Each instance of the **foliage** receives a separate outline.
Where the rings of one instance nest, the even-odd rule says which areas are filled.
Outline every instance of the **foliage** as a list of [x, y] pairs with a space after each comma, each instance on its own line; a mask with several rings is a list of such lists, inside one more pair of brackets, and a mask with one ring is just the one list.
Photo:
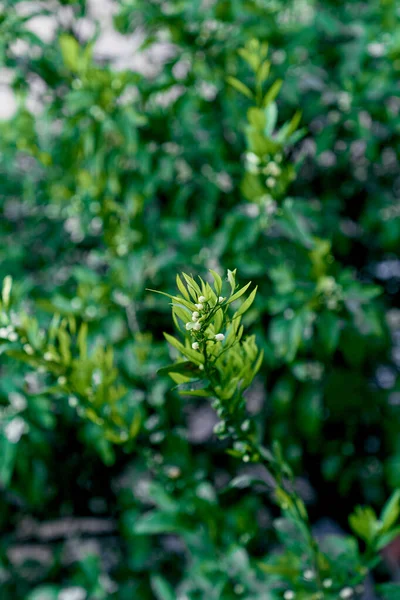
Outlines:
[[[394, 0], [361, 2], [254, 0], [195, 2], [188, 0], [116, 0], [112, 19], [124, 43], [142, 45], [124, 64], [101, 52], [105, 24], [86, 0], [32, 3], [7, 0], [0, 9], [0, 53], [4, 76], [16, 98], [15, 115], [0, 122], [1, 219], [0, 279], [4, 281], [0, 330], [1, 375], [0, 384], [0, 581], [6, 598], [107, 598], [224, 598], [301, 598], [317, 592], [315, 574], [322, 569], [323, 598], [364, 585], [365, 570], [373, 572], [373, 585], [381, 596], [395, 599], [399, 586], [389, 581], [391, 560], [376, 565], [378, 553], [391, 557], [396, 543], [399, 477], [399, 268], [396, 254], [400, 241], [398, 157], [399, 135], [397, 8]], [[176, 272], [210, 273], [213, 279], [178, 278], [178, 295], [170, 297], [179, 337], [174, 338], [165, 300], [145, 288], [172, 294]], [[318, 525], [327, 517], [345, 535], [318, 535]], [[79, 519], [69, 536], [57, 529], [60, 519]], [[237, 295], [234, 267], [252, 286]], [[170, 375], [178, 388], [170, 391]]]

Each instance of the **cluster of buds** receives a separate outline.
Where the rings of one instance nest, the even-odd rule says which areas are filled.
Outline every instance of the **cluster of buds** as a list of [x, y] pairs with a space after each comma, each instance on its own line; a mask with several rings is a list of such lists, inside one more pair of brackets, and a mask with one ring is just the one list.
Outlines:
[[333, 276], [324, 276], [319, 279], [317, 286], [317, 292], [320, 296], [322, 300], [326, 305], [329, 310], [337, 310], [340, 306], [343, 301], [343, 289], [341, 285], [337, 283]]
[[205, 296], [201, 295], [197, 299], [195, 306], [197, 310], [192, 312], [191, 321], [186, 323], [186, 329], [190, 331], [195, 338], [195, 340], [192, 344], [192, 350], [199, 350], [201, 343], [207, 341], [221, 342], [225, 339], [225, 335], [222, 333], [216, 333], [212, 339], [205, 338], [204, 333], [204, 327], [208, 324], [213, 313], [218, 306], [224, 302], [225, 298], [221, 296], [219, 296], [213, 307], [211, 303]]

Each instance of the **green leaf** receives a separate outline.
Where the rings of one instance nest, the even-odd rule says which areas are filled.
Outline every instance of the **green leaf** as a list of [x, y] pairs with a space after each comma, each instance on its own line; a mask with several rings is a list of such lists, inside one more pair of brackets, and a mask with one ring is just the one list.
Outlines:
[[157, 372], [158, 375], [168, 375], [171, 373], [181, 373], [191, 375], [198, 371], [197, 367], [190, 361], [181, 361], [174, 364], [164, 367], [160, 368]]
[[176, 600], [176, 595], [173, 589], [165, 579], [159, 575], [151, 575], [151, 586], [154, 594], [157, 600]]
[[134, 533], [138, 535], [150, 535], [170, 533], [174, 532], [177, 533], [187, 530], [179, 514], [174, 512], [151, 511], [141, 516], [136, 522], [133, 529]]
[[341, 320], [337, 314], [329, 311], [324, 311], [318, 316], [317, 327], [318, 336], [325, 351], [329, 355], [333, 353], [338, 346], [341, 328]]
[[59, 597], [60, 588], [58, 586], [50, 585], [42, 585], [37, 587], [33, 590], [26, 596], [26, 600], [57, 600]]
[[12, 280], [11, 276], [7, 275], [4, 279], [3, 281], [2, 292], [2, 301], [4, 309], [8, 309], [9, 308], [10, 300], [12, 285]]
[[382, 523], [382, 531], [388, 531], [395, 523], [397, 521], [400, 514], [400, 490], [396, 490], [391, 496], [383, 508], [381, 514], [380, 519]]
[[241, 297], [244, 294], [251, 284], [251, 280], [249, 283], [242, 287], [239, 291], [235, 293], [230, 297], [226, 303], [227, 304], [229, 304]]
[[[265, 121], [264, 134], [270, 136], [272, 135], [276, 125], [278, 117], [278, 112], [277, 108], [276, 103], [272, 102], [264, 109]], [[271, 144], [273, 142], [270, 140], [267, 141]], [[276, 141], [278, 141], [278, 137], [277, 139]]]
[[214, 285], [217, 297], [218, 296], [220, 296], [222, 291], [222, 279], [219, 274], [215, 271], [211, 269], [210, 270], [211, 274], [213, 275], [214, 281]]
[[201, 353], [186, 347], [172, 336], [164, 332], [164, 336], [169, 343], [185, 356], [193, 362], [197, 364], [204, 364], [204, 358]]
[[266, 107], [273, 102], [279, 93], [280, 90], [282, 86], [283, 82], [282, 80], [276, 80], [274, 83], [265, 95], [263, 101], [263, 106]]
[[60, 36], [59, 42], [63, 59], [64, 64], [69, 70], [73, 72], [77, 72], [79, 65], [80, 47], [78, 41], [70, 35], [64, 34]]
[[354, 513], [350, 515], [349, 520], [350, 527], [358, 536], [369, 544], [372, 543], [373, 540], [377, 531], [377, 518], [373, 509], [369, 507], [363, 507], [359, 506], [355, 509]]
[[232, 489], [243, 489], [257, 485], [261, 485], [265, 487], [271, 487], [271, 484], [269, 484], [265, 481], [256, 476], [245, 474], [238, 476], [231, 480], [227, 487], [222, 490], [224, 492], [228, 491]]
[[251, 306], [255, 298], [257, 292], [258, 286], [256, 286], [249, 296], [243, 303], [235, 314], [233, 318], [236, 318], [244, 314]]
[[190, 302], [190, 297], [187, 290], [178, 274], [177, 273], [176, 280], [177, 286], [183, 297], [189, 302]]
[[7, 437], [0, 432], [0, 484], [3, 488], [9, 485], [13, 473], [15, 461], [16, 460], [18, 444], [13, 442], [9, 441]]
[[229, 84], [242, 94], [250, 99], [253, 99], [253, 94], [249, 88], [243, 83], [234, 77], [230, 76], [229, 75], [226, 79], [226, 80]]
[[269, 75], [271, 64], [269, 61], [264, 61], [261, 65], [258, 71], [256, 76], [256, 80], [259, 85], [262, 85], [267, 79]]
[[230, 285], [231, 289], [231, 293], [233, 294], [236, 286], [236, 269], [233, 271], [232, 271], [228, 269], [227, 271], [227, 275], [228, 281]]

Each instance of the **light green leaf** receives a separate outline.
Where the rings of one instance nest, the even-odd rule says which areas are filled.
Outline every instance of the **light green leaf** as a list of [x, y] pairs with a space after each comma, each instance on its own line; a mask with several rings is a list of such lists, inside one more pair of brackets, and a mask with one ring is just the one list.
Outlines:
[[398, 518], [400, 514], [400, 490], [396, 490], [391, 496], [384, 506], [381, 514], [380, 519], [382, 523], [382, 530], [387, 531], [394, 525]]
[[182, 354], [188, 358], [193, 362], [197, 364], [204, 364], [204, 358], [201, 353], [186, 347], [174, 337], [164, 332], [164, 336], [169, 343], [174, 347]]
[[63, 59], [64, 64], [67, 68], [73, 72], [78, 72], [79, 63], [80, 47], [78, 41], [70, 35], [64, 34], [60, 36], [59, 42]]
[[218, 296], [220, 296], [222, 291], [222, 279], [219, 274], [215, 271], [211, 269], [210, 270], [210, 271], [214, 279], [214, 285], [217, 297]]
[[187, 290], [178, 274], [177, 273], [176, 280], [177, 286], [183, 297], [188, 301], [190, 301], [190, 297]]
[[229, 75], [226, 79], [226, 80], [229, 84], [242, 94], [250, 99], [253, 99], [253, 94], [249, 88], [243, 83], [234, 77], [230, 76]]
[[240, 316], [244, 314], [249, 309], [253, 302], [255, 298], [257, 291], [258, 286], [256, 286], [249, 296], [243, 303], [235, 314], [233, 318], [239, 317]]
[[263, 101], [263, 106], [266, 107], [272, 102], [273, 102], [279, 93], [280, 90], [282, 86], [283, 82], [282, 80], [276, 80], [272, 85], [271, 87], [265, 95]]
[[6, 309], [7, 310], [9, 306], [12, 286], [12, 277], [8, 275], [4, 278], [3, 282], [2, 291], [2, 302], [5, 310]]
[[151, 578], [151, 586], [154, 594], [157, 600], [176, 600], [176, 595], [173, 589], [165, 579], [159, 575], [152, 575]]
[[251, 284], [251, 280], [249, 283], [244, 286], [230, 297], [227, 302], [226, 304], [229, 304], [233, 302], [239, 298], [244, 294]]

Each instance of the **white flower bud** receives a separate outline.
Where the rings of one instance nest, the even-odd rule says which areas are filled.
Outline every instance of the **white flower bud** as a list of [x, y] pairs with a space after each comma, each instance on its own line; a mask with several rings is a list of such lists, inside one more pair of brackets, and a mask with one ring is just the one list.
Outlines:
[[203, 310], [203, 304], [199, 303], [200, 304], [195, 304], [196, 307], [199, 311]]
[[269, 188], [273, 188], [275, 186], [276, 180], [271, 176], [266, 179], [266, 184]]
[[192, 329], [192, 324], [191, 322], [187, 322], [185, 328], [186, 326], [187, 331], [188, 330]]
[[215, 340], [218, 341], [223, 341], [225, 339], [225, 335], [223, 333], [219, 333], [215, 335]]
[[200, 315], [199, 316], [199, 312], [195, 311], [192, 314], [192, 321], [196, 321], [198, 320]]
[[218, 301], [220, 303], [222, 303], [225, 299], [225, 297], [219, 296]]
[[281, 174], [281, 170], [279, 166], [274, 162], [270, 162], [267, 168], [269, 173], [273, 176], [277, 177], [278, 176]]
[[340, 597], [344, 599], [349, 598], [352, 596], [353, 596], [353, 589], [349, 587], [346, 587], [342, 589], [339, 595]]
[[202, 296], [199, 296], [198, 298], [198, 302], [201, 303], [203, 303], [207, 301], [206, 297]]
[[284, 600], [293, 600], [295, 597], [295, 593], [291, 590], [286, 590], [283, 596]]
[[196, 321], [194, 325], [193, 326], [193, 330], [198, 331], [201, 329], [201, 325], [200, 322]]
[[193, 344], [192, 342], [192, 349], [194, 350], [198, 350], [199, 348], [199, 344], [198, 342], [194, 342]]

